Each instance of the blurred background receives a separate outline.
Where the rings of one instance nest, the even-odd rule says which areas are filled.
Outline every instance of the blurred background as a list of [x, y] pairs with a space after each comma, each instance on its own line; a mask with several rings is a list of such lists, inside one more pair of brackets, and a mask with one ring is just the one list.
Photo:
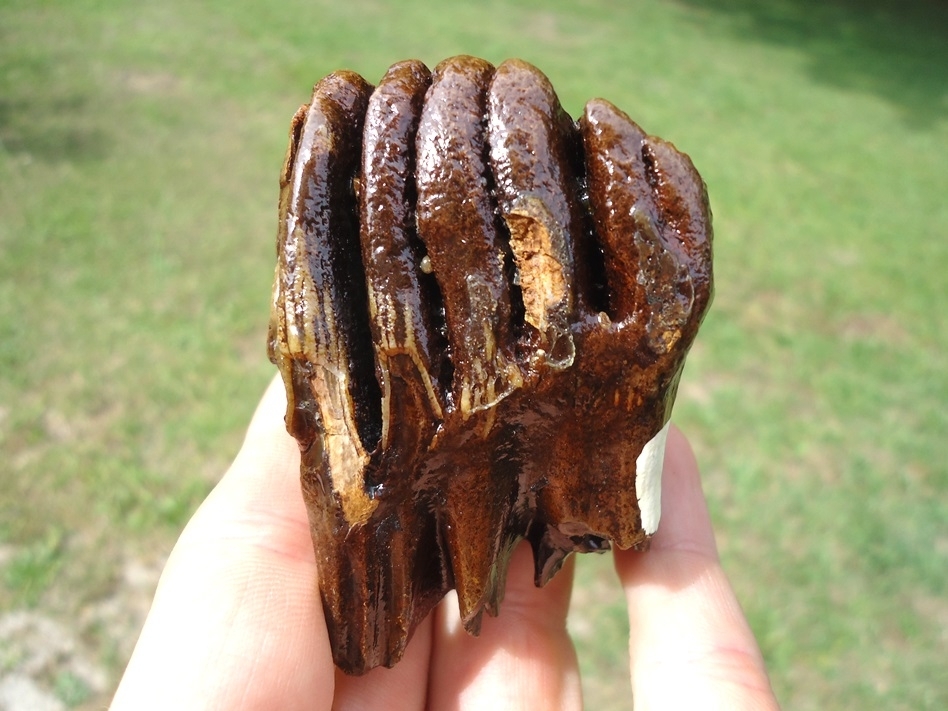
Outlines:
[[[545, 70], [572, 116], [594, 95], [609, 98], [642, 125], [690, 154], [709, 187], [715, 217], [716, 299], [688, 362], [674, 415], [697, 449], [724, 561], [763, 649], [779, 697], [788, 709], [948, 709], [948, 318], [948, 8], [943, 2], [695, 0], [464, 2], [447, 5], [376, 1], [255, 3], [243, 1], [0, 0], [0, 709], [103, 709], [131, 651], [164, 559], [181, 528], [234, 456], [258, 397], [274, 372], [263, 349], [274, 260], [277, 184], [290, 118], [317, 79], [337, 68], [351, 68], [376, 82], [391, 62], [415, 56], [432, 66], [450, 54], [471, 53], [494, 61], [520, 56]], [[589, 709], [629, 709], [625, 613], [608, 557], [586, 557], [581, 562], [571, 625], [580, 654]]]

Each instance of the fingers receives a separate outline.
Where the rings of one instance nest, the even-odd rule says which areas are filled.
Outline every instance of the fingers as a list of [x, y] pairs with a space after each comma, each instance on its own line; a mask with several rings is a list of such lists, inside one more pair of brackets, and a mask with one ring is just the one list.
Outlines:
[[716, 547], [694, 457], [683, 435], [672, 427], [666, 451], [662, 492], [663, 518], [649, 552], [617, 551], [614, 558], [629, 606], [631, 674], [636, 710], [692, 708], [740, 710], [777, 708], [757, 644], [718, 560]]
[[458, 617], [456, 597], [450, 594], [436, 610], [433, 632], [428, 708], [450, 711], [527, 708], [569, 710], [582, 708], [578, 669], [574, 650], [566, 631], [565, 620], [568, 609], [573, 573], [572, 562], [567, 562], [562, 572], [547, 586], [539, 589], [534, 586], [532, 554], [528, 545], [522, 543], [512, 555], [500, 617], [485, 617], [479, 637], [471, 637], [462, 628]]
[[234, 464], [189, 523], [175, 547], [164, 571], [148, 618], [111, 709], [127, 709], [329, 709], [333, 692], [332, 661], [316, 584], [316, 570], [305, 511], [298, 488], [299, 455], [297, 446], [281, 426], [285, 402], [281, 384], [274, 380], [258, 408], [241, 451]]

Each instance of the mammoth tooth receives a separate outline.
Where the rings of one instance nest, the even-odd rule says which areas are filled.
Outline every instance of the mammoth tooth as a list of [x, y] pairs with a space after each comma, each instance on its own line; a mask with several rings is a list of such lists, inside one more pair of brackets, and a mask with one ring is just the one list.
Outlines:
[[451, 588], [457, 589], [462, 624], [476, 635], [483, 613], [499, 614], [510, 553], [521, 538], [533, 545], [537, 585], [546, 584], [570, 553], [645, 546], [659, 524], [661, 464], [668, 424], [683, 364], [712, 296], [711, 217], [705, 187], [687, 156], [643, 130], [607, 101], [591, 100], [577, 123], [566, 114], [546, 76], [528, 63], [512, 59], [498, 66], [464, 55], [443, 61], [431, 72], [417, 60], [393, 64], [375, 89], [353, 72], [336, 72], [316, 84], [311, 102], [294, 115], [281, 179], [276, 268], [268, 342], [269, 356], [281, 372], [287, 392], [286, 428], [301, 444], [301, 480], [319, 571], [319, 587], [336, 665], [354, 674], [399, 661], [415, 628]]

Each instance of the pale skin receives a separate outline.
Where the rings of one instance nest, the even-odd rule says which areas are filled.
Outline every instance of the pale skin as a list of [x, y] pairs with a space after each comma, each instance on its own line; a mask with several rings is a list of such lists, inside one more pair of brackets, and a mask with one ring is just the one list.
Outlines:
[[[402, 661], [392, 669], [376, 669], [361, 677], [347, 677], [334, 669], [321, 605], [316, 591], [317, 570], [298, 480], [299, 452], [281, 424], [285, 403], [281, 383], [274, 381], [263, 396], [235, 462], [188, 524], [169, 558], [140, 638], [112, 704], [112, 711], [153, 709], [310, 710], [377, 709], [451, 711], [490, 709], [582, 709], [577, 658], [565, 627], [573, 576], [571, 563], [543, 589], [533, 587], [531, 551], [523, 544], [513, 556], [500, 618], [486, 618], [479, 638], [470, 637], [458, 626], [456, 602], [449, 596], [417, 630]], [[639, 711], [657, 709], [778, 709], [758, 647], [720, 563], [695, 461], [685, 437], [673, 427], [669, 435], [664, 467], [662, 520], [649, 552], [616, 551], [615, 567], [629, 606], [631, 688], [628, 707]]]

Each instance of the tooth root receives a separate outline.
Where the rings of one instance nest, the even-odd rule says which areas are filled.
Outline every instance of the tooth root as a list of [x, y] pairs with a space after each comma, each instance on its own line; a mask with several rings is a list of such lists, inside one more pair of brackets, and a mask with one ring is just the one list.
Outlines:
[[511, 358], [512, 336], [510, 331], [511, 303], [504, 270], [504, 247], [498, 235], [492, 199], [489, 192], [483, 119], [486, 109], [486, 89], [494, 70], [488, 62], [470, 57], [459, 57], [443, 61], [435, 70], [422, 112], [417, 139], [417, 154], [418, 228], [443, 296], [451, 357], [454, 368], [454, 396], [464, 419], [499, 402], [519, 386], [509, 373], [516, 367]]
[[452, 472], [447, 486], [446, 499], [441, 525], [444, 542], [450, 561], [454, 586], [457, 590], [461, 619], [466, 629], [475, 635], [479, 632], [482, 612], [495, 614], [502, 598], [507, 565], [513, 546], [519, 538], [509, 526], [508, 518], [514, 491], [515, 481], [492, 475], [488, 464], [475, 462], [461, 471]]
[[418, 549], [429, 551], [437, 547], [431, 524], [425, 513], [411, 506], [389, 506], [384, 516], [378, 517], [379, 525], [350, 527], [342, 521], [329, 492], [303, 485], [304, 495], [308, 508], [320, 511], [322, 516], [310, 516], [314, 538], [321, 543], [315, 548], [321, 584], [320, 589], [328, 628], [333, 644], [334, 662], [342, 668], [359, 673], [380, 665], [392, 666], [400, 660], [417, 623], [425, 617], [448, 589], [439, 568], [432, 571], [431, 562], [418, 554]]
[[547, 484], [537, 494], [538, 523], [549, 526], [534, 543], [535, 551], [544, 552], [551, 560], [537, 558], [537, 577], [541, 580], [549, 564], [558, 562], [554, 549], [587, 550], [585, 541], [590, 536], [609, 540], [622, 549], [641, 544], [646, 539], [640, 528], [640, 515], [635, 486], [638, 431], [619, 432], [611, 431], [615, 424], [624, 422], [623, 418], [610, 418], [608, 427], [578, 417], [564, 422], [547, 451], [532, 451], [527, 455], [531, 461], [538, 460], [545, 469]]

